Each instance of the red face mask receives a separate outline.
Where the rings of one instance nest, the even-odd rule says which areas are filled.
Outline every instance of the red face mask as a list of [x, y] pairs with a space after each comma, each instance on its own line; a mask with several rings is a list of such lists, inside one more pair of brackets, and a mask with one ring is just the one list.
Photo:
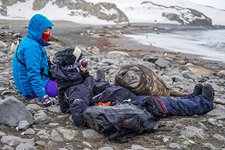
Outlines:
[[44, 33], [43, 31], [42, 38], [43, 40], [47, 42], [49, 42], [50, 36], [50, 31], [45, 31]]

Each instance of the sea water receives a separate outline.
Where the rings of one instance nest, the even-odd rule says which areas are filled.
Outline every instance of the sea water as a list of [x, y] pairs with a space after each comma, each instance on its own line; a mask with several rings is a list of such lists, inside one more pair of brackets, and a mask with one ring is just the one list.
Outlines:
[[142, 44], [147, 45], [155, 46], [169, 51], [185, 53], [190, 54], [198, 55], [204, 59], [214, 60], [218, 61], [225, 62], [225, 29], [219, 29], [215, 30], [209, 29], [207, 30], [191, 30], [177, 31], [166, 33], [150, 33], [138, 35], [124, 35], [131, 38], [132, 38]]

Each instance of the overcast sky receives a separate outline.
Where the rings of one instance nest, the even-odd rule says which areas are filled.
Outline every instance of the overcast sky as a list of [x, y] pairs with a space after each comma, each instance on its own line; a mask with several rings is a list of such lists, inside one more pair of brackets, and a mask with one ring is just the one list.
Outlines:
[[213, 6], [213, 7], [225, 10], [225, 0], [188, 0], [192, 2], [201, 4], [206, 5]]

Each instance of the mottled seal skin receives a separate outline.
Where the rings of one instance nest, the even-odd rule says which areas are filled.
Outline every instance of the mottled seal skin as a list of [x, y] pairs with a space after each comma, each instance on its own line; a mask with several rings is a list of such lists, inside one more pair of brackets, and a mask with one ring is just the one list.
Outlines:
[[124, 65], [126, 66], [122, 66], [115, 78], [115, 84], [119, 85], [126, 88], [130, 90], [136, 94], [141, 95], [148, 95], [167, 96], [184, 96], [185, 94], [171, 90], [172, 89], [169, 89], [165, 82], [158, 77], [152, 70], [142, 65]]

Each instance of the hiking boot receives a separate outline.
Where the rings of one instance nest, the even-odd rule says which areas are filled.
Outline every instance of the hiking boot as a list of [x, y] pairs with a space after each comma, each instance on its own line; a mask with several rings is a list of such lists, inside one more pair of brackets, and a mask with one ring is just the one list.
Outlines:
[[209, 84], [205, 84], [203, 87], [202, 96], [206, 97], [208, 100], [213, 101], [214, 99], [214, 91], [213, 87]]
[[105, 71], [102, 69], [98, 70], [97, 70], [96, 74], [96, 78], [95, 81], [98, 82], [106, 80], [105, 79]]
[[53, 101], [49, 98], [50, 97], [46, 95], [46, 96], [43, 97], [41, 101], [41, 102], [44, 107], [48, 107], [52, 105], [53, 105]]
[[149, 96], [145, 102], [145, 107], [146, 105], [147, 111], [148, 111], [153, 114], [153, 115], [157, 117], [161, 117], [166, 116], [167, 110], [166, 106], [164, 104], [159, 96]]
[[194, 88], [193, 93], [194, 96], [201, 95], [202, 94], [203, 86], [201, 83], [197, 83], [199, 84], [196, 84]]

